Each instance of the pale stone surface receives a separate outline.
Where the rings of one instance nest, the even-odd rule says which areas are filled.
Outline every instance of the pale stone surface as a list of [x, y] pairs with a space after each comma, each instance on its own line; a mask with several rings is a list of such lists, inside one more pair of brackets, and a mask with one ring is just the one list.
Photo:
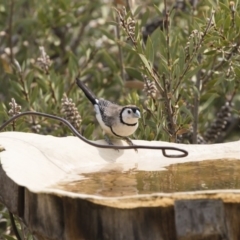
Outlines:
[[[50, 136], [45, 136], [31, 133], [11, 132], [4, 132], [0, 134], [0, 143], [6, 150], [1, 153], [1, 162], [3, 169], [9, 178], [19, 185], [25, 187], [31, 191], [36, 193], [40, 192], [45, 193], [53, 192], [74, 197], [81, 195], [52, 188], [60, 182], [70, 182], [81, 179], [81, 173], [116, 171], [124, 172], [133, 169], [136, 171], [153, 171], [162, 170], [169, 165], [179, 163], [220, 159], [235, 159], [240, 160], [240, 141], [222, 144], [204, 145], [190, 145], [169, 143], [167, 142], [135, 140], [133, 144], [141, 145], [168, 146], [181, 148], [187, 150], [189, 155], [183, 158], [165, 158], [160, 150], [139, 149], [137, 153], [133, 149], [116, 151], [112, 149], [102, 149], [91, 146], [85, 143], [76, 137], [70, 136], [61, 138]], [[115, 144], [126, 145], [125, 141], [119, 141]], [[105, 144], [104, 140], [99, 140], [98, 143]], [[177, 153], [172, 150], [167, 153]], [[90, 197], [83, 194], [81, 197]], [[102, 198], [96, 195], [96, 199]]]

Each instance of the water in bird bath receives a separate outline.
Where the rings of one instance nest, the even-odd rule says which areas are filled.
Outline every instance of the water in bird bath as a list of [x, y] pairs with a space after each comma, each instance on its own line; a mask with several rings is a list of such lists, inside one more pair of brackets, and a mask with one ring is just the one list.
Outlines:
[[139, 171], [136, 169], [132, 169], [128, 171], [120, 172], [122, 171], [113, 170], [81, 174], [82, 179], [70, 182], [65, 182], [59, 183], [56, 188], [70, 192], [94, 195], [109, 197], [129, 196], [154, 193], [166, 193], [192, 191], [226, 189], [240, 189], [240, 160], [220, 159], [222, 160], [212, 160], [196, 162], [192, 162], [173, 164], [166, 167], [166, 170], [156, 171]]

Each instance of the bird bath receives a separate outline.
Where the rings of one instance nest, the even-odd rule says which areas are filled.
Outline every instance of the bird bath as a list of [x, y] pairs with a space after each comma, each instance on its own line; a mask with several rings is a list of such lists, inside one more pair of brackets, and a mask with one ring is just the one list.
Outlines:
[[[90, 146], [75, 137], [67, 137], [59, 138], [28, 133], [10, 132], [0, 133], [0, 145], [6, 149], [0, 153], [0, 201], [8, 207], [10, 211], [19, 216], [39, 240], [118, 239], [174, 239], [240, 239], [240, 232], [239, 228], [240, 220], [240, 142], [208, 145], [188, 145], [154, 141], [150, 142], [140, 140], [134, 141], [135, 144], [170, 146], [185, 149], [190, 154], [184, 158], [165, 158], [160, 150], [139, 149], [137, 153], [133, 150], [123, 150], [101, 149]], [[121, 140], [116, 143], [126, 145]], [[105, 143], [100, 139], [98, 143]]]
[[74, 181], [61, 181], [56, 184], [54, 188], [74, 193], [78, 193], [108, 197], [137, 196], [137, 195], [159, 193], [166, 193], [183, 192], [196, 191], [226, 189], [240, 189], [240, 161], [233, 159], [220, 159], [218, 160], [214, 160], [173, 164], [169, 165], [165, 169], [157, 171], [148, 171], [138, 170], [136, 167], [123, 172], [121, 167], [112, 170], [104, 169], [98, 172], [79, 174], [79, 179], [76, 177]]

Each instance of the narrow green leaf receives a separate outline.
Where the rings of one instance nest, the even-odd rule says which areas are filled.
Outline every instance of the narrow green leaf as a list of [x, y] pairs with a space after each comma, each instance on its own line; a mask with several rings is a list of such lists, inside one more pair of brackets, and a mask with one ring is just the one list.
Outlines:
[[142, 74], [143, 73], [139, 72], [140, 71], [134, 68], [132, 68], [128, 67], [130, 68], [125, 68], [126, 71], [129, 76], [135, 79], [143, 80], [142, 79]]
[[200, 65], [196, 67], [195, 68], [188, 71], [185, 75], [185, 79], [189, 79], [188, 80], [192, 78], [193, 76], [197, 74], [198, 71], [202, 69], [202, 66]]
[[235, 19], [235, 23], [239, 31], [240, 25], [240, 19], [239, 14], [236, 14]]
[[205, 110], [208, 109], [212, 102], [218, 97], [219, 97], [219, 95], [215, 93], [210, 93], [212, 94], [206, 94], [209, 96], [202, 96], [201, 99], [203, 99], [203, 98], [207, 100], [204, 100], [202, 105], [200, 106], [199, 110], [199, 114]]
[[94, 130], [95, 126], [95, 125], [90, 123], [89, 125], [88, 123], [88, 125], [84, 131], [84, 135], [88, 138], [91, 138], [92, 140], [92, 134]]
[[39, 90], [39, 89], [40, 88], [37, 87], [33, 88], [30, 94], [30, 105], [34, 104], [32, 103], [34, 102], [38, 99], [36, 98], [40, 96], [38, 96]]
[[144, 54], [144, 52], [142, 47], [142, 43], [138, 38], [137, 42], [137, 46], [135, 51], [139, 54]]
[[237, 66], [235, 69], [234, 67], [234, 71], [237, 77], [240, 78], [240, 70]]
[[141, 5], [137, 7], [134, 13], [134, 17], [135, 17], [140, 13], [142, 9], [142, 5]]
[[167, 65], [167, 60], [162, 56], [160, 61], [159, 62], [159, 71], [162, 75], [162, 73], [168, 74], [169, 72], [168, 63]]
[[202, 54], [207, 55], [215, 55], [216, 54], [216, 50], [209, 50], [211, 51], [206, 51]]
[[15, 238], [14, 238], [9, 235], [5, 235], [3, 236], [5, 240], [15, 240]]
[[228, 12], [229, 14], [230, 11], [229, 6], [226, 5], [220, 2], [219, 1], [219, 5], [221, 9]]
[[183, 72], [183, 71], [185, 64], [185, 51], [183, 47], [180, 47], [179, 58], [179, 71], [182, 72]]
[[160, 31], [161, 30], [157, 29], [151, 34], [151, 39], [153, 47], [154, 52], [156, 53], [160, 51], [161, 47]]
[[71, 73], [72, 75], [76, 75], [75, 74], [78, 70], [78, 59], [72, 52], [68, 52], [68, 69]]
[[161, 55], [163, 55], [166, 59], [167, 57], [167, 45], [166, 36], [163, 31], [159, 30], [160, 40], [159, 44]]
[[117, 71], [118, 69], [115, 62], [108, 52], [106, 50], [102, 50], [101, 52], [103, 56], [103, 57], [107, 64], [110, 68], [112, 71]]
[[150, 72], [152, 71], [152, 68], [149, 63], [145, 56], [143, 54], [139, 54], [139, 56], [142, 62], [146, 69]]
[[148, 139], [150, 134], [150, 130], [149, 126], [146, 126], [144, 130], [145, 130], [145, 138]]
[[149, 61], [153, 64], [154, 60], [154, 51], [152, 42], [151, 37], [148, 37], [146, 47], [146, 57], [148, 60]]
[[104, 35], [109, 39], [113, 40], [114, 42], [115, 36], [112, 34], [110, 34], [112, 33], [103, 28], [99, 28], [99, 29], [102, 33]]
[[173, 76], [175, 76], [175, 79], [179, 79], [181, 74], [181, 72], [179, 68], [179, 65], [178, 64], [174, 66], [173, 69]]
[[162, 13], [157, 5], [154, 4], [154, 6], [153, 4], [154, 8], [158, 14], [158, 15], [162, 17]]
[[185, 113], [192, 121], [193, 118], [192, 113], [189, 107], [188, 107], [184, 104], [182, 104], [179, 109], [180, 112]]
[[177, 57], [179, 53], [179, 48], [181, 48], [181, 46], [179, 46], [179, 42], [177, 38], [179, 37], [177, 36], [173, 36], [174, 40], [173, 38], [172, 41], [170, 44], [170, 49], [169, 49], [170, 51], [170, 55], [172, 59], [178, 58]]
[[190, 42], [189, 47], [189, 55], [192, 56], [194, 48], [194, 44], [193, 39], [192, 37], [189, 42]]
[[[142, 35], [138, 33], [141, 33], [140, 27], [137, 21], [135, 24], [135, 37], [136, 41], [137, 41], [141, 42], [140, 39], [141, 41], [141, 37], [139, 36]], [[142, 44], [141, 45], [142, 47]]]
[[230, 27], [231, 22], [231, 18], [230, 15], [228, 16], [224, 19], [224, 29], [228, 31]]

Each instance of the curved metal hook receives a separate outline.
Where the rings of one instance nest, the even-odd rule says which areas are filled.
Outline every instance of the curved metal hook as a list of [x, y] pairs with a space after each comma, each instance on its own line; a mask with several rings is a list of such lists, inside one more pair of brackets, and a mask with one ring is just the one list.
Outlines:
[[[164, 146], [163, 147], [159, 146], [138, 145], [128, 146], [106, 145], [98, 144], [91, 141], [82, 136], [73, 126], [69, 121], [60, 117], [44, 113], [28, 111], [29, 112], [24, 112], [14, 116], [0, 126], [0, 131], [1, 131], [8, 125], [15, 120], [22, 117], [26, 115], [35, 115], [53, 119], [61, 122], [69, 128], [74, 135], [75, 135], [83, 141], [88, 144], [99, 148], [118, 149], [126, 149], [124, 150], [133, 149], [147, 149], [162, 150], [163, 157], [164, 156], [170, 158], [180, 158], [185, 157], [189, 154], [186, 150], [174, 147], [170, 147]], [[167, 154], [166, 152], [167, 150], [171, 150], [181, 152], [181, 154]]]

